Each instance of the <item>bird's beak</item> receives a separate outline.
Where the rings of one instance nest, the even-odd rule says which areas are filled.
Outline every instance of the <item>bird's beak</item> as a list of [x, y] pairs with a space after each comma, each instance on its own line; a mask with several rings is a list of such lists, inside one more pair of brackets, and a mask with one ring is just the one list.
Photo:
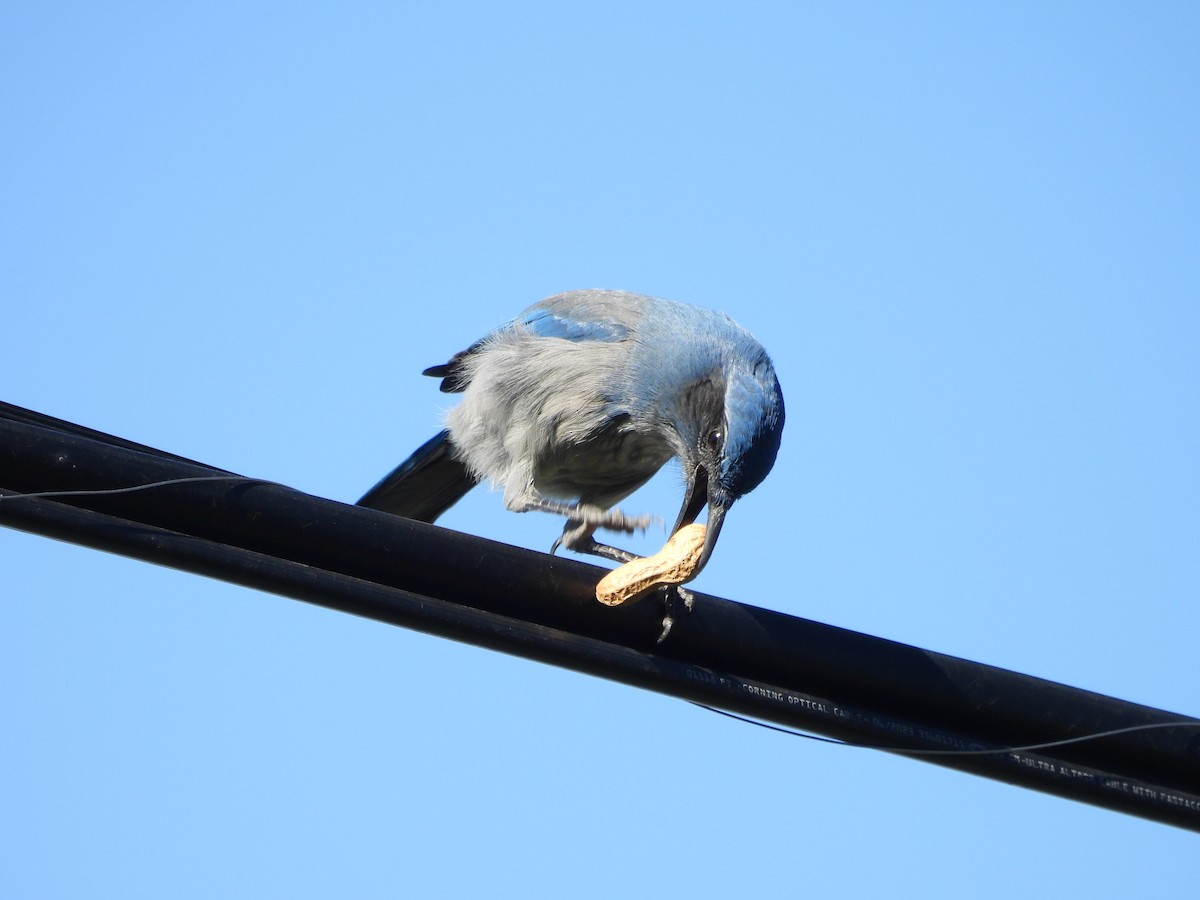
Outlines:
[[707, 506], [707, 515], [705, 540], [699, 561], [688, 580], [693, 579], [704, 568], [715, 547], [727, 510], [732, 503], [725, 491], [720, 488], [715, 479], [711, 478], [706, 468], [701, 465], [688, 475], [683, 505], [672, 533], [673, 534], [685, 525], [692, 524], [698, 517], [701, 510]]

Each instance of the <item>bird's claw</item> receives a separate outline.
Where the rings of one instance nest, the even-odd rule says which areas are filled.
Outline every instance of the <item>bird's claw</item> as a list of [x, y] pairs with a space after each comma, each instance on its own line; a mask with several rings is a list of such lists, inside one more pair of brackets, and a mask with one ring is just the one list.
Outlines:
[[652, 525], [662, 523], [662, 519], [656, 515], [647, 514], [632, 516], [619, 509], [600, 509], [584, 507], [580, 507], [572, 518], [594, 528], [598, 528], [630, 534], [640, 531], [644, 532]]
[[618, 509], [608, 510], [607, 521], [598, 523], [598, 527], [605, 528], [614, 532], [622, 532], [626, 534], [634, 534], [634, 532], [642, 532], [654, 524], [662, 524], [661, 517], [652, 515], [632, 516], [626, 515]]
[[663, 629], [655, 644], [662, 644], [670, 633], [676, 621], [676, 600], [682, 601], [685, 613], [691, 613], [695, 604], [695, 594], [679, 585], [667, 585], [661, 588], [664, 613], [662, 623]]

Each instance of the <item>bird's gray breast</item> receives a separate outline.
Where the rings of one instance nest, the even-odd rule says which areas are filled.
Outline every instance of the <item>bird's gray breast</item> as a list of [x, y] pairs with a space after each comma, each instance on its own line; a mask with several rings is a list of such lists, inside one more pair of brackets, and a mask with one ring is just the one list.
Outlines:
[[552, 442], [547, 451], [539, 460], [534, 475], [536, 488], [545, 495], [580, 499], [587, 503], [606, 506], [616, 503], [645, 483], [675, 454], [672, 446], [659, 435], [631, 429], [625, 417], [617, 417], [582, 441]]

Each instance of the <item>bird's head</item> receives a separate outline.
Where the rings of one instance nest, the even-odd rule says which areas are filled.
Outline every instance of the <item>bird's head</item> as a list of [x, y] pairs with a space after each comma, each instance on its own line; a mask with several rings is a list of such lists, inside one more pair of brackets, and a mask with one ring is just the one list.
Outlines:
[[686, 485], [682, 508], [672, 532], [695, 521], [707, 506], [706, 536], [701, 558], [692, 576], [699, 573], [711, 555], [727, 512], [734, 502], [757, 487], [772, 469], [779, 448], [785, 415], [783, 398], [775, 371], [765, 352], [760, 349], [738, 363], [715, 369], [688, 385], [683, 394], [677, 428], [682, 445], [680, 454]]

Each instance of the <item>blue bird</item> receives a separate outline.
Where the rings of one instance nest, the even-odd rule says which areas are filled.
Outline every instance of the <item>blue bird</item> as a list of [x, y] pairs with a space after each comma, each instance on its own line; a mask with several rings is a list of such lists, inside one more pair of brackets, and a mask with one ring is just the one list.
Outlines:
[[424, 444], [359, 500], [357, 504], [431, 523], [482, 480], [503, 488], [506, 508], [518, 512], [537, 510], [566, 516], [566, 525], [555, 545], [623, 563], [636, 555], [594, 540], [597, 527], [629, 533], [647, 527], [653, 516], [631, 517], [612, 507], [644, 484], [671, 458], [680, 460], [685, 481], [684, 499], [672, 532], [695, 521], [707, 506], [707, 534], [695, 575], [708, 562], [730, 505], [760, 484], [776, 460], [785, 416], [783, 398], [773, 365], [761, 344], [725, 314], [679, 302], [613, 290], [576, 290], [546, 298], [441, 365], [428, 368], [423, 374], [440, 378], [442, 392], [463, 394], [462, 402], [447, 414], [446, 429]]

